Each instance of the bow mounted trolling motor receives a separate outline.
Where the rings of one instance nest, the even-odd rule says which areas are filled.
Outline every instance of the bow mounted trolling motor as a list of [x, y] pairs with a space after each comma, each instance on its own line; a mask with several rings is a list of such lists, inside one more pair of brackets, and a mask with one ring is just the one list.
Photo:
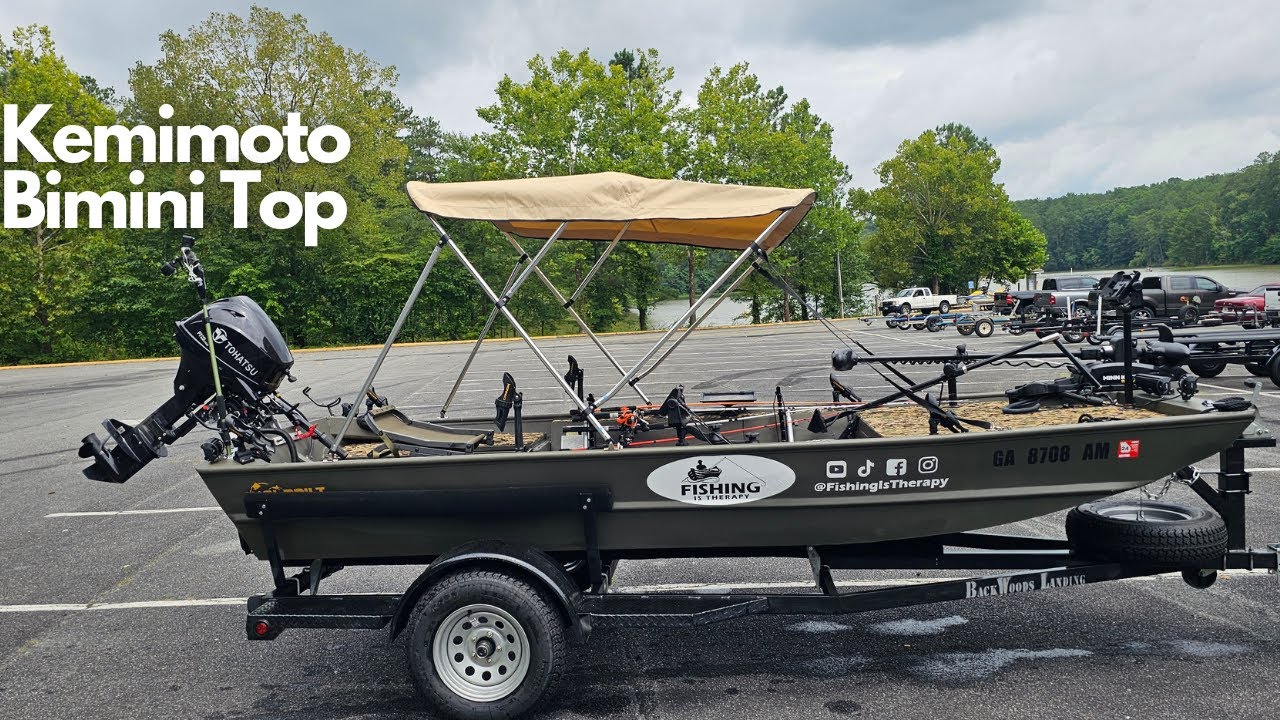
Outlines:
[[[174, 395], [135, 427], [114, 419], [103, 420], [106, 439], [92, 433], [83, 439], [78, 455], [95, 462], [83, 471], [92, 480], [123, 483], [155, 458], [167, 456], [167, 447], [199, 425], [216, 421], [221, 437], [207, 442], [219, 451], [205, 450], [210, 461], [230, 447], [232, 430], [240, 438], [253, 429], [246, 424], [261, 424], [275, 413], [284, 414], [297, 424], [306, 420], [292, 407], [276, 401], [275, 393], [284, 379], [293, 379], [289, 371], [295, 361], [277, 327], [255, 301], [242, 295], [208, 302], [203, 269], [194, 251], [194, 238], [184, 235], [181, 255], [162, 267], [162, 274], [172, 276], [180, 267], [186, 270], [188, 281], [195, 286], [203, 306], [202, 311], [176, 323], [174, 334], [180, 349], [180, 363], [173, 383]], [[227, 406], [233, 409], [231, 421], [227, 416]], [[216, 373], [210, 357], [216, 358]]]

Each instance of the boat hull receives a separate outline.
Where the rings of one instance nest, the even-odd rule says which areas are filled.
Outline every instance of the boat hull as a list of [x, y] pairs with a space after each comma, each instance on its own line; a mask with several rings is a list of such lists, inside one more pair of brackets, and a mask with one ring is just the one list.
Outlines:
[[[853, 544], [938, 535], [987, 528], [1039, 516], [1150, 483], [1227, 447], [1254, 420], [1254, 410], [1164, 416], [1156, 418], [941, 436], [643, 448], [571, 452], [495, 453], [460, 456], [237, 465], [229, 462], [200, 465], [199, 473], [254, 555], [267, 556], [260, 522], [245, 512], [246, 492], [261, 497], [279, 493], [295, 498], [333, 493], [395, 491], [512, 491], [524, 488], [601, 491], [613, 499], [610, 510], [598, 514], [598, 543], [603, 552], [671, 552]], [[582, 515], [574, 510], [525, 513], [496, 508], [489, 516], [480, 509], [463, 515], [418, 517], [401, 514], [290, 520], [272, 525], [284, 561], [295, 565], [319, 558], [337, 561], [403, 562], [426, 561], [471, 540], [494, 539], [530, 545], [551, 552], [581, 551], [585, 544]]]

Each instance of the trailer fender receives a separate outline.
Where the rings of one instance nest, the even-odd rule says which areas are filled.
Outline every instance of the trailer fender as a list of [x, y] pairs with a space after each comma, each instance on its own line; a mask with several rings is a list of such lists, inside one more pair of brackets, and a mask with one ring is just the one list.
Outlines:
[[392, 641], [404, 630], [419, 599], [431, 585], [446, 575], [464, 569], [489, 568], [503, 570], [521, 575], [546, 592], [552, 603], [560, 609], [566, 625], [578, 641], [585, 640], [591, 628], [578, 609], [580, 593], [559, 564], [544, 552], [535, 548], [498, 541], [485, 541], [481, 540], [464, 544], [438, 557], [410, 586], [401, 597], [390, 625]]

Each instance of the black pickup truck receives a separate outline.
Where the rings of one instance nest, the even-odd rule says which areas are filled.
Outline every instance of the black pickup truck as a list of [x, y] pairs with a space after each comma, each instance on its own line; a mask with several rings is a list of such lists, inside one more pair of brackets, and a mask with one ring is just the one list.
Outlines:
[[1241, 295], [1245, 291], [1229, 289], [1224, 285], [1208, 277], [1188, 274], [1155, 274], [1142, 276], [1144, 307], [1135, 310], [1133, 316], [1137, 319], [1145, 319], [1153, 317], [1177, 317], [1187, 322], [1195, 322], [1202, 313], [1212, 310], [1215, 300]]

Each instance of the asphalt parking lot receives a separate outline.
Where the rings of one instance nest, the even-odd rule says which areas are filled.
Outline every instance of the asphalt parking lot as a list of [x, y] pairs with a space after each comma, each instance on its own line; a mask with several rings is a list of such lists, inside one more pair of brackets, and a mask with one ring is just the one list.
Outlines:
[[[242, 554], [233, 530], [193, 471], [203, 434], [193, 433], [123, 486], [92, 483], [80, 475], [79, 440], [108, 416], [135, 423], [169, 397], [176, 360], [0, 371], [0, 558], [0, 718], [396, 718], [422, 715], [405, 665], [403, 642], [389, 643], [385, 632], [291, 631], [270, 644], [245, 641], [243, 599], [270, 586], [268, 567]], [[545, 712], [551, 718], [971, 718], [1274, 718], [1280, 716], [1280, 579], [1264, 573], [1231, 573], [1207, 591], [1192, 590], [1176, 578], [1157, 577], [833, 618], [755, 618], [693, 630], [599, 630], [582, 650], [568, 688]], [[791, 397], [824, 397], [834, 339], [815, 323], [699, 331], [643, 384], [653, 397], [684, 383], [692, 398], [699, 391], [751, 389], [768, 398], [777, 384]], [[807, 585], [810, 571], [802, 560], [636, 561], [619, 568], [620, 589]], [[465, 343], [399, 347], [391, 353], [377, 388], [408, 412], [434, 418], [470, 346]], [[570, 407], [523, 343], [487, 342], [454, 404], [457, 411], [491, 412], [503, 370], [517, 375], [529, 411]], [[294, 400], [306, 384], [317, 398], [354, 393], [375, 355], [374, 349], [299, 353], [294, 371], [300, 382], [283, 390]], [[841, 322], [875, 353], [947, 353], [963, 341], [976, 353], [1003, 350], [1027, 341], [1000, 333], [986, 340]], [[1249, 451], [1254, 476], [1249, 539], [1254, 544], [1280, 541], [1280, 452]], [[354, 568], [326, 582], [330, 591], [402, 591], [421, 568]], [[584, 338], [559, 338], [541, 344], [557, 366], [572, 352], [585, 368], [588, 389], [599, 392], [617, 376]], [[997, 391], [1052, 371], [1001, 367], [975, 371], [963, 386]], [[883, 571], [874, 573], [837, 572], [837, 580], [851, 586], [921, 582], [940, 573]], [[1234, 366], [1201, 386], [1206, 399], [1246, 394], [1244, 369]], [[604, 338], [620, 361], [636, 361], [656, 336], [640, 334]], [[1061, 516], [1028, 520], [1010, 529], [1029, 534], [1061, 536]], [[860, 368], [844, 375], [865, 398], [885, 388], [870, 370]], [[1280, 390], [1268, 383], [1260, 404], [1264, 424], [1276, 429]], [[1187, 503], [1199, 502], [1177, 485], [1171, 495]]]

